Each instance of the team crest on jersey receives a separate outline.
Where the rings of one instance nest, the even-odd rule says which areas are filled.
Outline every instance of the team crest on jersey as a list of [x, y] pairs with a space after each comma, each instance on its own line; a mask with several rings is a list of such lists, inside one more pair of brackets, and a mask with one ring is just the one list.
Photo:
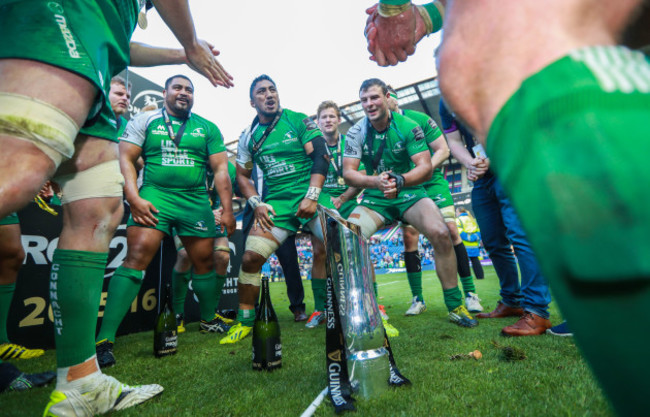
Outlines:
[[194, 129], [190, 134], [195, 137], [204, 137], [206, 136], [205, 131], [205, 129], [201, 127]]
[[314, 121], [308, 117], [302, 120], [303, 123], [306, 127], [307, 131], [317, 130], [318, 128]]
[[206, 231], [208, 230], [205, 221], [196, 221], [194, 228], [195, 230]]
[[405, 145], [403, 141], [398, 141], [400, 142], [395, 143], [394, 148], [393, 146], [392, 152], [395, 154], [400, 154], [404, 152], [405, 150]]
[[425, 137], [424, 133], [421, 127], [418, 126], [413, 129], [412, 128], [411, 134], [412, 132], [414, 136], [414, 140], [417, 141], [423, 140]]
[[435, 130], [436, 128], [437, 130], [438, 126], [434, 120], [430, 118], [427, 121], [427, 122], [431, 128]]
[[290, 144], [298, 142], [298, 140], [293, 131], [288, 131], [284, 136], [282, 143], [286, 145], [290, 145]]

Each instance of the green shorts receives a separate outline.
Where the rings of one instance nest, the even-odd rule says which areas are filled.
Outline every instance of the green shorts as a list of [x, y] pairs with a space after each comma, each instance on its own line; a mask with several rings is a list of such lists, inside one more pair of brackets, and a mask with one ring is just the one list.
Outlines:
[[441, 209], [449, 206], [453, 206], [453, 198], [450, 191], [448, 181], [443, 177], [441, 173], [435, 172], [430, 180], [423, 184], [428, 196], [433, 200], [437, 207]]
[[137, 0], [22, 0], [18, 1], [0, 0], [0, 26], [5, 34], [11, 34], [11, 42], [3, 42], [0, 46], [0, 58], [11, 58], [35, 60], [58, 67], [80, 75], [94, 84], [98, 91], [97, 97], [81, 133], [110, 140], [117, 141], [117, 135], [115, 118], [108, 99], [111, 78], [125, 68], [129, 62], [129, 42], [137, 20], [139, 4]]
[[346, 202], [342, 204], [338, 211], [343, 218], [347, 219], [352, 212], [357, 206], [358, 204], [356, 198], [354, 199]]
[[0, 220], [0, 225], [8, 225], [19, 224], [19, 219], [18, 214], [14, 212], [1, 219]]
[[[264, 201], [272, 206], [276, 214], [272, 218], [275, 226], [281, 228], [286, 229], [293, 232], [297, 232], [301, 226], [312, 220], [317, 214], [313, 217], [309, 219], [300, 218], [296, 217], [296, 213], [302, 200], [304, 199], [308, 188], [303, 186], [301, 187], [295, 187], [290, 190], [286, 189], [279, 193], [273, 193], [269, 192]], [[335, 209], [327, 193], [321, 192], [318, 203], [328, 208]]]
[[383, 193], [377, 189], [366, 190], [359, 205], [369, 208], [384, 217], [385, 226], [401, 221], [405, 212], [418, 201], [424, 198], [428, 198], [427, 193], [421, 185], [414, 187], [407, 187], [402, 189], [399, 195], [396, 199], [387, 199], [383, 197]]
[[174, 228], [178, 236], [188, 236], [214, 238], [218, 236], [216, 230], [214, 216], [211, 209], [207, 192], [183, 192], [168, 190], [164, 190], [150, 186], [143, 186], [140, 191], [140, 197], [152, 203], [159, 212], [155, 215], [159, 221], [155, 227], [144, 226], [133, 221], [132, 215], [128, 218], [127, 226], [136, 226], [153, 228], [161, 231], [171, 236]]

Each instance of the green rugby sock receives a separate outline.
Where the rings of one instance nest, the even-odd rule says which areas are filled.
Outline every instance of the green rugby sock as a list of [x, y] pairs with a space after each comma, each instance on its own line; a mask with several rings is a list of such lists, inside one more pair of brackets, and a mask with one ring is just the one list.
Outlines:
[[137, 270], [120, 266], [116, 270], [109, 284], [106, 304], [104, 311], [101, 328], [96, 340], [99, 342], [105, 339], [114, 343], [118, 328], [128, 311], [129, 307], [137, 296], [143, 281], [144, 275], [144, 271]]
[[312, 278], [311, 283], [314, 300], [315, 311], [321, 311], [321, 312], [325, 311], [326, 291], [326, 279]]
[[9, 343], [7, 331], [7, 322], [12, 299], [15, 289], [15, 283], [0, 285], [0, 344], [5, 343]]
[[476, 290], [473, 278], [471, 275], [467, 277], [461, 277], [460, 279], [465, 297], [467, 297], [469, 292], [476, 293]]
[[255, 319], [255, 310], [253, 309], [240, 309], [238, 312], [237, 319], [243, 326], [252, 327], [254, 323]]
[[462, 294], [458, 286], [448, 289], [443, 289], [443, 294], [444, 302], [449, 312], [462, 305]]
[[417, 296], [419, 301], [423, 301], [422, 275], [421, 268], [421, 262], [419, 252], [415, 251], [404, 252], [404, 258], [408, 281], [413, 296]]
[[95, 355], [95, 334], [99, 307], [108, 253], [56, 249], [53, 258], [50, 277], [50, 297], [54, 321], [54, 332], [56, 348], [57, 368], [67, 367], [82, 363]]
[[422, 272], [417, 272], [411, 273], [407, 272], [407, 277], [412, 294], [414, 297], [417, 296], [419, 301], [424, 301], [423, 299], [422, 276]]
[[214, 318], [216, 305], [215, 301], [217, 290], [217, 284], [216, 271], [212, 271], [205, 274], [194, 274], [193, 281], [193, 289], [199, 301], [199, 306], [201, 319], [205, 321], [210, 321]]
[[179, 272], [173, 269], [171, 278], [172, 280], [173, 294], [173, 309], [176, 314], [183, 314], [186, 297], [188, 289], [188, 285], [192, 274], [191, 269], [185, 272]]

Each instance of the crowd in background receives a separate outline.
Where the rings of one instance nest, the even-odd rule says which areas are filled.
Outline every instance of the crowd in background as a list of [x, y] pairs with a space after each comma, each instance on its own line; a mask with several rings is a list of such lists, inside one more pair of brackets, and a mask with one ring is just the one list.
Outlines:
[[[388, 238], [384, 239], [386, 231], [382, 231], [371, 237], [370, 242], [370, 256], [373, 264], [376, 270], [383, 269], [404, 268], [403, 240], [401, 228], [397, 228], [393, 234]], [[311, 239], [310, 235], [302, 234], [297, 236], [296, 241], [301, 279], [306, 280], [311, 279], [312, 255]], [[269, 258], [267, 262], [262, 269], [262, 273], [270, 278], [271, 281], [284, 280], [284, 274], [277, 257], [274, 252]], [[433, 248], [427, 238], [421, 235], [419, 239], [419, 250], [421, 257], [422, 266], [425, 268], [430, 265], [434, 265], [435, 258]], [[484, 259], [488, 258], [482, 245], [480, 248], [481, 253], [480, 258]]]

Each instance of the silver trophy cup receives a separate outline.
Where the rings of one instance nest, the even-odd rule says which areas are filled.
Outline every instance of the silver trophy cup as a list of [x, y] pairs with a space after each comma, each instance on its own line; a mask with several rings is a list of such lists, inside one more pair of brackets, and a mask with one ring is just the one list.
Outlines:
[[373, 267], [369, 252], [369, 242], [361, 233], [358, 227], [341, 218], [337, 212], [318, 205], [318, 214], [323, 230], [329, 270], [332, 275], [343, 333], [347, 357], [348, 370], [353, 390], [366, 398], [375, 396], [388, 389], [388, 382], [390, 375], [388, 352], [384, 345], [384, 329], [373, 286]]

